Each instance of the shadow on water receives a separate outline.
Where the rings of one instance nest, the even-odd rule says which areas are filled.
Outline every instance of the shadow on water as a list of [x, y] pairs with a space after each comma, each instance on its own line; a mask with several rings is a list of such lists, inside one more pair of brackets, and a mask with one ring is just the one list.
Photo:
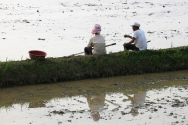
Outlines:
[[[178, 121], [177, 117], [185, 118], [183, 115], [179, 116], [173, 112], [174, 108], [182, 107], [186, 107], [188, 102], [188, 98], [186, 93], [188, 86], [188, 70], [181, 71], [162, 73], [148, 74], [142, 75], [124, 76], [108, 78], [94, 79], [84, 80], [71, 82], [67, 82], [52, 84], [46, 84], [31, 86], [15, 87], [13, 88], [1, 89], [0, 94], [0, 112], [4, 112], [6, 110], [7, 114], [3, 117], [8, 117], [11, 113], [16, 112], [20, 114], [20, 115], [28, 110], [33, 116], [29, 119], [25, 121], [29, 122], [33, 118], [38, 117], [35, 113], [35, 111], [42, 112], [43, 114], [41, 119], [47, 123], [48, 123], [47, 117], [54, 118], [54, 122], [63, 123], [61, 120], [57, 121], [56, 122], [55, 117], [63, 117], [59, 119], [64, 119], [64, 122], [70, 123], [77, 122], [81, 124], [84, 119], [86, 123], [90, 123], [89, 119], [93, 119], [93, 124], [96, 122], [105, 123], [110, 120], [116, 121], [118, 125], [117, 119], [121, 124], [121, 120], [125, 115], [128, 116], [124, 120], [128, 122], [131, 121], [136, 124], [139, 120], [139, 118], [155, 119], [158, 117], [156, 112], [163, 114], [161, 117], [166, 113], [165, 117], [173, 116], [174, 114], [175, 121], [171, 120], [170, 123]], [[16, 118], [10, 118], [12, 121], [16, 121]], [[21, 108], [22, 112], [16, 111]], [[167, 119], [166, 123], [169, 122]], [[137, 117], [138, 119], [133, 119]], [[40, 110], [44, 109], [44, 111]]]

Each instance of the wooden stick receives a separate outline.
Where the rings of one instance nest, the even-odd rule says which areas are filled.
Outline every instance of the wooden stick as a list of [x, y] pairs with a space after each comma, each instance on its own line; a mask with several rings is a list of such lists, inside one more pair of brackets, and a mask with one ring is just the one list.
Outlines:
[[[85, 52], [80, 52], [80, 53], [69, 55], [71, 56], [80, 55], [78, 54], [83, 54]], [[116, 43], [112, 43], [112, 44], [107, 45], [104, 47], [113, 46], [111, 45], [116, 45]], [[150, 40], [148, 41], [146, 42], [148, 43], [152, 41]], [[93, 48], [92, 47], [92, 49], [93, 49]], [[68, 55], [68, 57], [69, 57], [69, 56]]]
[[[83, 54], [85, 52], [80, 52], [80, 53], [69, 55], [71, 56], [80, 55], [78, 54]], [[112, 44], [107, 45], [104, 47], [113, 46], [111, 45], [116, 45], [116, 43], [112, 43]], [[93, 49], [93, 48], [92, 47], [92, 49]]]

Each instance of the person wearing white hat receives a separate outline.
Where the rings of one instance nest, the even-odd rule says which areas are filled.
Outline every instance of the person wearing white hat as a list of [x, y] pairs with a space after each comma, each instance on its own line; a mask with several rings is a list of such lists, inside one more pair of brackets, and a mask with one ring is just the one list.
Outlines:
[[126, 43], [123, 44], [124, 48], [124, 50], [134, 50], [138, 51], [141, 50], [139, 51], [146, 50], [147, 48], [147, 43], [144, 31], [140, 29], [138, 28], [140, 28], [140, 24], [137, 22], [136, 22], [132, 25], [131, 25], [134, 32], [133, 36], [125, 35], [123, 36], [126, 38], [130, 38], [131, 40], [130, 42]]

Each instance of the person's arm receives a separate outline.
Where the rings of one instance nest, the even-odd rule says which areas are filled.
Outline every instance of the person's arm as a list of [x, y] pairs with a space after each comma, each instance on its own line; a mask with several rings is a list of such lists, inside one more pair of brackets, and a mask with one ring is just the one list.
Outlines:
[[[137, 39], [133, 37], [132, 36], [132, 40], [130, 42], [122, 44], [124, 45], [134, 43], [134, 41]], [[130, 37], [131, 37], [131, 36], [130, 35]]]
[[89, 48], [93, 47], [93, 43], [91, 38], [87, 47], [91, 47]]
[[134, 37], [128, 35], [124, 35], [124, 38], [128, 38], [127, 37], [131, 39]]
[[123, 102], [130, 101], [128, 100], [132, 101], [133, 99], [134, 98], [126, 94], [123, 94], [129, 98], [127, 99], [123, 99]]

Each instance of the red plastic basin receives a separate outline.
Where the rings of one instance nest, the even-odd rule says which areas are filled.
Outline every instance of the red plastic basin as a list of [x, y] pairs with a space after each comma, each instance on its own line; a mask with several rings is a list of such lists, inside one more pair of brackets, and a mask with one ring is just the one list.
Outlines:
[[47, 54], [47, 53], [42, 51], [36, 50], [33, 50], [29, 51], [29, 54], [30, 58], [35, 60], [38, 59], [45, 59], [45, 57]]

